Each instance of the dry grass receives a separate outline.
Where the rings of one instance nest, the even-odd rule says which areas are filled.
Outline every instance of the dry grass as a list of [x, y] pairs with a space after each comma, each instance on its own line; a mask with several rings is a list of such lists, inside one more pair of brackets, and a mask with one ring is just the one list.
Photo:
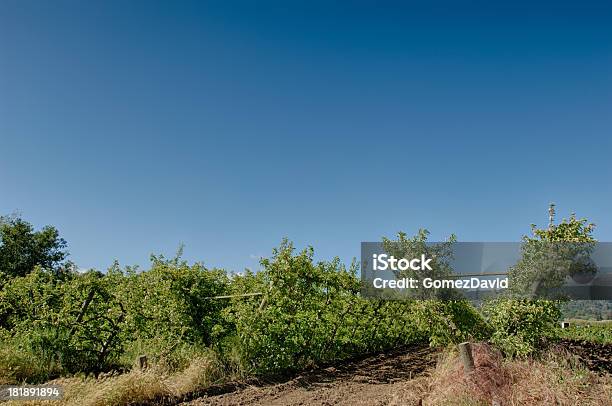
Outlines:
[[65, 389], [64, 399], [60, 402], [39, 401], [27, 402], [8, 402], [7, 405], [47, 405], [84, 406], [114, 406], [127, 405], [138, 402], [148, 402], [163, 398], [171, 398], [178, 397], [209, 386], [220, 379], [222, 370], [214, 357], [196, 357], [185, 370], [170, 374], [165, 366], [158, 365], [143, 371], [134, 368], [130, 373], [114, 376], [106, 376], [97, 378], [62, 378], [47, 383], [60, 385]]
[[429, 375], [409, 382], [395, 395], [393, 404], [401, 405], [418, 405], [421, 400], [424, 405], [489, 405], [496, 404], [500, 406], [531, 405], [612, 405], [612, 376], [599, 376], [583, 368], [575, 362], [569, 354], [552, 354], [540, 360], [504, 360], [498, 352], [485, 344], [477, 344], [473, 346], [476, 369], [466, 377], [457, 354], [453, 352], [448, 353], [441, 358], [435, 370]]
[[577, 365], [571, 357], [563, 358], [558, 355], [550, 355], [547, 359], [541, 362], [527, 361], [515, 362], [508, 364], [508, 369], [511, 375], [513, 384], [507, 404], [511, 405], [534, 404], [583, 405], [612, 405], [612, 377], [609, 375], [604, 378]]
[[[455, 405], [459, 406], [488, 405], [510, 406], [521, 405], [612, 405], [612, 375], [600, 376], [581, 367], [570, 354], [553, 354], [538, 360], [504, 360], [498, 351], [485, 344], [474, 344], [473, 348], [476, 370], [467, 376], [463, 372], [463, 367], [456, 352], [449, 352], [441, 356], [435, 369], [426, 374], [402, 384], [398, 384], [390, 400], [391, 405]], [[172, 373], [164, 365], [158, 365], [145, 371], [134, 370], [127, 374], [95, 378], [65, 378], [50, 382], [62, 385], [66, 392], [63, 402], [13, 402], [18, 406], [47, 404], [73, 406], [117, 406], [169, 398], [176, 398], [207, 387], [225, 378], [230, 379], [212, 353], [207, 356], [195, 357], [185, 370]]]

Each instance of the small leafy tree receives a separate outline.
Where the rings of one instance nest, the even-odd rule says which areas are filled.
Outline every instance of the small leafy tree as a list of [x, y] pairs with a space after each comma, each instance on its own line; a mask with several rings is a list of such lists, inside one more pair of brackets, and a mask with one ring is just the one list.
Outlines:
[[494, 331], [490, 340], [509, 356], [526, 356], [538, 350], [545, 342], [555, 339], [557, 335], [557, 323], [561, 316], [560, 306], [561, 302], [557, 300], [532, 300], [525, 298], [524, 293], [529, 293], [528, 297], [558, 288], [567, 276], [573, 262], [578, 258], [582, 258], [590, 252], [590, 248], [595, 241], [592, 235], [595, 225], [584, 219], [577, 219], [573, 213], [568, 220], [564, 219], [558, 224], [554, 223], [555, 213], [554, 204], [550, 204], [549, 213], [549, 227], [541, 230], [535, 225], [531, 226], [533, 236], [523, 236], [522, 255], [517, 265], [509, 270], [509, 279], [512, 296], [519, 299], [500, 299], [487, 304], [484, 310], [487, 319]]
[[540, 229], [535, 225], [531, 224], [533, 236], [524, 236], [523, 239], [521, 259], [509, 272], [510, 289], [514, 297], [520, 297], [527, 298], [536, 296], [557, 299], [563, 298], [563, 294], [560, 290], [568, 276], [575, 272], [584, 272], [590, 270], [590, 262], [589, 257], [594, 246], [595, 240], [592, 235], [595, 225], [584, 219], [577, 219], [574, 213], [568, 219], [563, 219], [561, 223], [554, 224], [555, 209], [552, 203], [549, 209], [550, 224], [548, 228]]

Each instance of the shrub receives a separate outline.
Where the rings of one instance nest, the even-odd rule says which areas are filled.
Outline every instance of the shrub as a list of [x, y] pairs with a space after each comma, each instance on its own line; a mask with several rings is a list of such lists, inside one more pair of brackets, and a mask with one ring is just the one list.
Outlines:
[[492, 329], [491, 342], [509, 356], [514, 357], [521, 357], [529, 355], [537, 351], [548, 341], [555, 339], [558, 331], [557, 324], [561, 316], [559, 302], [540, 300], [521, 300], [501, 299], [489, 303], [485, 306], [484, 311], [486, 318]]

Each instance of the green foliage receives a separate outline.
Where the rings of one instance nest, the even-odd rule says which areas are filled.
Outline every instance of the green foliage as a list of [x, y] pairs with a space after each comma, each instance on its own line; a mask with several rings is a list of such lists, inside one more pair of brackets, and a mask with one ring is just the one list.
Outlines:
[[382, 350], [416, 342], [429, 342], [434, 345], [456, 342], [466, 339], [474, 331], [480, 338], [480, 332], [486, 331], [483, 319], [467, 302], [416, 301], [388, 301], [364, 299], [359, 294], [360, 282], [356, 275], [357, 271], [356, 263], [347, 269], [336, 259], [329, 262], [314, 262], [312, 247], [295, 254], [294, 246], [285, 240], [271, 258], [262, 261], [263, 270], [255, 275], [249, 273], [234, 280], [233, 285], [265, 293], [264, 298], [236, 299], [227, 312], [229, 319], [234, 323], [243, 353], [242, 357], [250, 368], [258, 372], [298, 369], [329, 361]]
[[[533, 237], [523, 236], [522, 256], [518, 263], [509, 270], [510, 286], [514, 297], [530, 297], [555, 291], [570, 273], [577, 260], [587, 257], [595, 240], [592, 235], [595, 225], [584, 219], [577, 219], [573, 213], [568, 220], [564, 219], [558, 224], [554, 224], [555, 206], [551, 204], [549, 210], [549, 227], [541, 230], [532, 224]], [[485, 313], [493, 331], [491, 341], [510, 356], [526, 356], [538, 350], [545, 342], [557, 338], [558, 322], [561, 317], [561, 302], [548, 300], [534, 300], [522, 299], [518, 300], [502, 299], [488, 304], [485, 308]]]
[[592, 235], [595, 227], [595, 223], [589, 223], [587, 218], [577, 219], [575, 213], [572, 213], [569, 219], [564, 219], [558, 224], [554, 224], [555, 212], [555, 205], [551, 204], [549, 208], [549, 213], [550, 223], [548, 228], [544, 229], [540, 229], [534, 224], [531, 225], [533, 237], [524, 236], [524, 240], [531, 241], [536, 240], [540, 241], [559, 242], [569, 242], [588, 243], [596, 241]]
[[0, 384], [6, 384], [20, 382], [43, 382], [62, 373], [62, 366], [53, 362], [48, 362], [48, 359], [41, 358], [39, 354], [34, 353], [21, 342], [21, 337], [15, 337], [5, 330], [0, 330]]
[[209, 298], [225, 294], [228, 287], [229, 280], [224, 271], [217, 269], [210, 270], [198, 263], [190, 266], [178, 257], [168, 260], [162, 257], [152, 256], [152, 268], [145, 272], [136, 272], [133, 268], [123, 272], [116, 263], [108, 272], [107, 278], [114, 281], [115, 296], [119, 298], [125, 311], [125, 327], [120, 334], [122, 341], [129, 343], [128, 350], [136, 356], [135, 349], [150, 348], [158, 358], [165, 358], [167, 362], [181, 346], [186, 343], [205, 347], [214, 343], [215, 332], [222, 330], [226, 323], [221, 314], [227, 303]]
[[[500, 300], [485, 307], [484, 318], [468, 301], [452, 300], [443, 301], [424, 296], [419, 300], [383, 300], [362, 298], [357, 262], [346, 267], [337, 259], [315, 262], [313, 248], [298, 251], [285, 239], [269, 258], [261, 261], [262, 271], [231, 275], [220, 269], [209, 269], [198, 263], [189, 265], [178, 256], [170, 259], [152, 255], [150, 269], [144, 271], [115, 264], [106, 272], [58, 272], [63, 245], [59, 243], [54, 261], [31, 260], [30, 249], [20, 251], [24, 259], [8, 261], [11, 278], [0, 287], [0, 383], [25, 381], [38, 382], [77, 372], [98, 373], [106, 370], [131, 368], [138, 355], [147, 354], [151, 363], [164, 365], [171, 370], [184, 368], [190, 360], [214, 350], [231, 374], [280, 372], [298, 369], [423, 341], [435, 346], [453, 344], [463, 341], [489, 339], [511, 356], [522, 356], [532, 353], [545, 341], [555, 337], [559, 308], [556, 302]], [[420, 230], [414, 238], [400, 232], [397, 241], [383, 240], [386, 247], [397, 257], [426, 253], [435, 258], [438, 277], [452, 273], [447, 260], [454, 237], [433, 249], [427, 244], [428, 231]], [[592, 229], [586, 222], [570, 220], [559, 232], [544, 235], [534, 230], [535, 239], [590, 233]], [[26, 224], [15, 220], [6, 230], [13, 236], [36, 234]], [[47, 241], [57, 241], [57, 234], [49, 233]], [[28, 245], [10, 242], [2, 248]], [[12, 237], [6, 241], [23, 241]]]
[[[129, 267], [124, 271], [115, 264], [105, 275], [97, 272], [74, 273], [59, 275], [39, 267], [27, 275], [14, 278], [0, 290], [0, 322], [3, 339], [2, 348], [12, 348], [15, 354], [30, 354], [42, 365], [46, 365], [47, 374], [32, 373], [31, 380], [52, 378], [61, 373], [91, 372], [97, 373], [105, 370], [130, 367], [134, 358], [143, 352], [151, 356], [152, 361], [163, 361], [171, 367], [185, 365], [185, 350], [204, 349], [212, 343], [214, 334], [225, 322], [221, 314], [224, 304], [207, 298], [224, 293], [229, 280], [223, 271], [206, 269], [200, 264], [189, 266], [178, 258], [167, 260], [162, 257], [153, 257], [151, 270], [139, 273]], [[14, 356], [0, 361], [0, 368], [10, 372], [11, 379], [18, 379], [23, 373], [16, 370], [28, 370], [17, 362], [25, 357]]]
[[[419, 257], [423, 254], [428, 258], [432, 259], [431, 266], [434, 271], [426, 270], [416, 270], [408, 269], [404, 271], [395, 271], [396, 278], [412, 278], [418, 280], [422, 280], [427, 277], [434, 279], [441, 279], [454, 273], [449, 262], [452, 258], [452, 245], [456, 240], [455, 235], [451, 235], [447, 242], [432, 245], [427, 243], [429, 231], [425, 229], [419, 229], [417, 234], [413, 237], [409, 238], [405, 232], [399, 232], [396, 240], [391, 240], [387, 238], [383, 237], [383, 247], [386, 253], [397, 258], [403, 258], [410, 259]], [[458, 295], [450, 289], [427, 289], [422, 287], [413, 290], [413, 297], [417, 299], [443, 299], [448, 300], [454, 298], [458, 298]]]
[[562, 338], [577, 340], [600, 343], [601, 344], [612, 344], [612, 320], [604, 321], [587, 321], [571, 319], [570, 321], [570, 327], [565, 329], [560, 329], [559, 334]]
[[263, 270], [256, 275], [250, 274], [236, 278], [234, 283], [238, 286], [248, 286], [256, 291], [264, 293], [263, 298], [236, 299], [228, 313], [228, 319], [235, 324], [237, 333], [243, 348], [244, 354], [252, 368], [260, 371], [281, 370], [304, 367], [318, 361], [334, 358], [360, 345], [356, 337], [363, 337], [369, 330], [364, 318], [356, 320], [355, 314], [366, 313], [377, 305], [357, 298], [359, 285], [354, 266], [348, 270], [341, 266], [338, 261], [313, 263], [313, 249], [306, 249], [294, 256], [293, 245], [285, 241], [274, 252], [272, 258], [262, 260]]
[[[36, 232], [31, 224], [15, 216], [0, 216], [0, 279], [4, 279], [3, 274], [9, 277], [24, 276], [34, 270], [34, 266], [40, 266], [46, 269], [59, 272], [68, 254], [66, 250], [66, 241], [60, 237], [56, 228], [48, 226]], [[0, 286], [4, 282], [0, 281]]]
[[[83, 275], [72, 274], [61, 278], [47, 270], [37, 267], [34, 271], [25, 276], [15, 278], [0, 291], [0, 322], [19, 351], [33, 354], [43, 365], [53, 365], [52, 371], [60, 369], [67, 372], [88, 371], [98, 371], [112, 366], [116, 350], [121, 346], [117, 335], [123, 324], [123, 311], [120, 304], [113, 295], [110, 280], [95, 272], [90, 272]], [[83, 304], [91, 293], [92, 299], [85, 309]]]
[[557, 302], [541, 300], [537, 301], [504, 299], [489, 302], [483, 310], [487, 320], [493, 331], [490, 340], [508, 356], [524, 357], [535, 352], [547, 342], [557, 338], [558, 328], [557, 328], [561, 315]]
[[508, 271], [510, 291], [513, 297], [524, 298], [531, 298], [564, 299], [566, 295], [562, 288], [568, 276], [586, 277], [595, 272], [595, 268], [590, 259], [590, 254], [593, 248], [593, 243], [553, 242], [534, 240], [523, 242], [521, 249], [522, 254], [519, 262]]
[[509, 283], [512, 296], [522, 298], [545, 297], [551, 299], [563, 299], [563, 293], [560, 289], [567, 277], [578, 273], [585, 274], [593, 270], [589, 258], [596, 240], [591, 236], [595, 225], [584, 219], [577, 219], [573, 213], [569, 220], [563, 219], [561, 223], [554, 225], [554, 205], [551, 205], [549, 210], [550, 218], [549, 228], [541, 229], [532, 224], [532, 230], [533, 236], [523, 236], [522, 255], [518, 263], [509, 270]]

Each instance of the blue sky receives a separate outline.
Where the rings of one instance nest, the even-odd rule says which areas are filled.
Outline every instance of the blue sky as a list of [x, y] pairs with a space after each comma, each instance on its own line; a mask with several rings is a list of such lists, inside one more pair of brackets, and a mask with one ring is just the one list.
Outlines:
[[180, 243], [185, 243], [185, 258], [236, 271], [257, 267], [257, 256], [268, 255], [285, 235], [301, 247], [313, 245], [318, 258], [338, 256], [345, 262], [358, 255], [361, 242], [427, 227], [435, 241], [455, 232], [462, 241], [517, 241], [531, 223], [546, 224], [547, 203], [556, 201], [561, 218], [573, 211], [597, 223], [597, 239], [612, 241], [612, 163], [612, 8], [604, 2], [546, 3], [488, 2], [284, 2], [23, 1], [5, 0], [0, 5], [0, 213], [18, 212], [37, 226], [54, 224], [69, 243], [72, 259], [81, 266], [105, 269], [113, 260], [146, 266], [151, 253], [173, 254]]

